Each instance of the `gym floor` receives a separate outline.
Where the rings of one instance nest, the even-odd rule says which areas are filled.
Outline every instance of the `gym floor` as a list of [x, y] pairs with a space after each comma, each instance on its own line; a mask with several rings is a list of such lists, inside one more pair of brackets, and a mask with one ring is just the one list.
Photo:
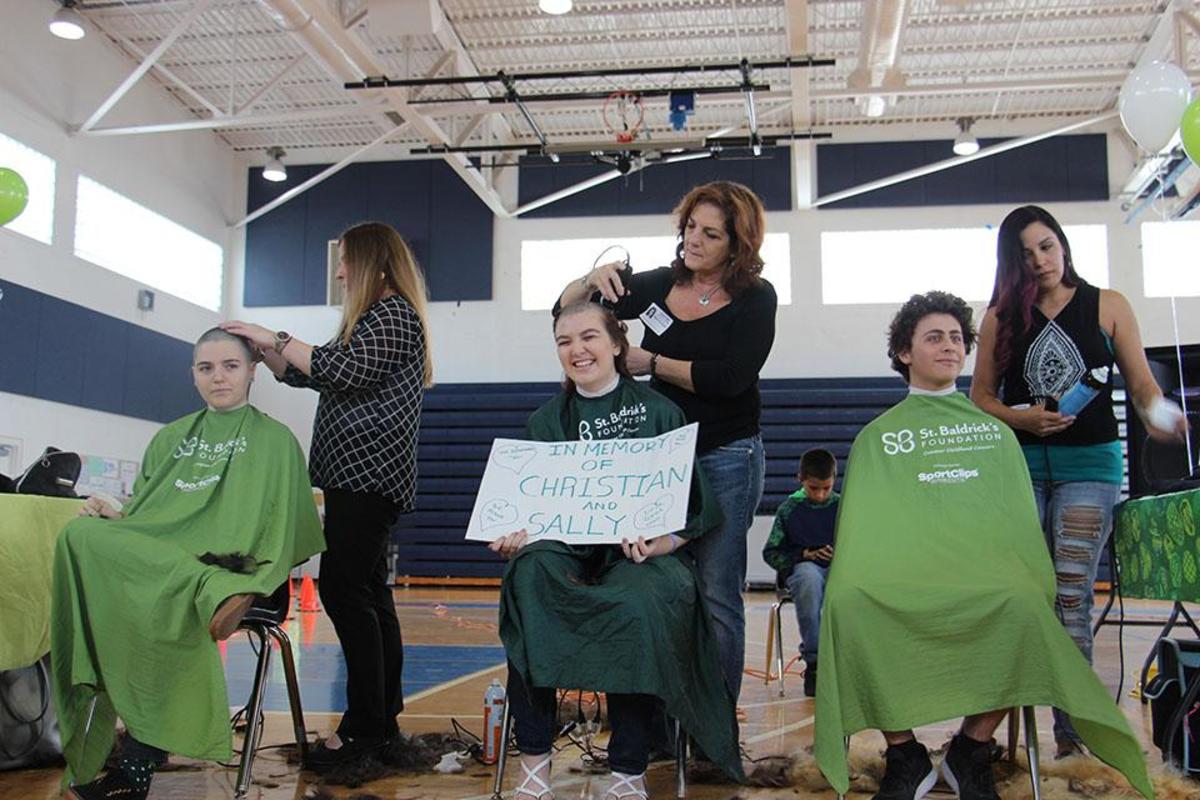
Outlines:
[[[406, 733], [451, 732], [453, 719], [475, 734], [481, 733], [483, 696], [493, 678], [505, 679], [504, 653], [496, 631], [497, 589], [457, 589], [416, 587], [394, 592], [405, 639], [404, 681], [406, 708], [399, 721]], [[791, 665], [782, 698], [777, 680], [763, 684], [768, 618], [774, 595], [764, 592], [747, 594], [747, 671], [739, 704], [742, 742], [751, 758], [794, 753], [812, 743], [814, 703], [803, 697], [799, 663]], [[306, 724], [311, 738], [329, 734], [344, 707], [345, 668], [332, 626], [323, 612], [296, 614], [285, 626], [295, 648]], [[256, 759], [249, 797], [264, 800], [297, 800], [313, 794], [319, 786], [318, 777], [287, 763], [283, 751], [269, 748], [294, 740], [279, 659], [273, 657], [263, 742], [266, 747]], [[367, 794], [400, 800], [488, 800], [495, 768], [471, 762], [461, 774], [406, 774], [377, 780], [355, 789], [324, 787], [334, 797], [349, 798]], [[172, 757], [173, 770], [161, 772], [152, 785], [150, 800], [232, 797], [237, 769]], [[1150, 744], [1150, 709], [1129, 695], [1158, 627], [1126, 626], [1123, 632], [1125, 676], [1121, 705], [1138, 736], [1142, 738], [1152, 765], [1160, 763], [1158, 752]], [[560, 798], [601, 797], [607, 778], [582, 771], [581, 750], [567, 744], [555, 758], [552, 781]], [[24, 800], [58, 797], [62, 770], [46, 769], [0, 773], [0, 797]], [[227, 642], [224, 652], [230, 700], [239, 706], [250, 693], [255, 657], [245, 636], [239, 634]], [[1096, 638], [1096, 670], [1112, 692], [1120, 677], [1117, 627], [1107, 625]], [[651, 766], [648, 777], [652, 798], [674, 798], [674, 764], [664, 762]], [[694, 800], [725, 800], [752, 795], [736, 786], [692, 784], [687, 795]], [[1128, 620], [1165, 620], [1170, 604], [1132, 601], [1125, 603]], [[787, 605], [783, 617], [784, 648], [789, 659], [796, 654], [798, 635], [793, 610]], [[918, 732], [925, 743], [938, 746], [957, 726], [956, 720]], [[1044, 758], [1052, 748], [1049, 709], [1039, 709], [1039, 732]], [[883, 745], [878, 733], [856, 735], [854, 742]], [[521, 771], [511, 760], [504, 788], [510, 789]], [[797, 796], [791, 789], [762, 796]]]

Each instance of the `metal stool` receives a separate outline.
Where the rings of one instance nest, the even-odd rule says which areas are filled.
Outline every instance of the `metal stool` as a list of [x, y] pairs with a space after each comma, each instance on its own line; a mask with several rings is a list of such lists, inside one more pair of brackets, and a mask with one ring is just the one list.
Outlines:
[[296, 741], [302, 764], [307, 754], [306, 733], [290, 639], [280, 625], [287, 617], [290, 595], [288, 582], [284, 582], [270, 597], [261, 597], [256, 600], [237, 628], [246, 631], [258, 638], [259, 652], [252, 691], [247, 706], [247, 725], [238, 772], [235, 797], [245, 797], [251, 780], [251, 769], [260, 740], [272, 639], [277, 644], [282, 660]]
[[779, 678], [779, 697], [785, 697], [784, 673], [785, 669], [785, 661], [783, 645], [782, 622], [782, 608], [784, 604], [790, 603], [794, 604], [794, 599], [777, 574], [776, 587], [776, 601], [770, 609], [768, 619], [768, 628], [766, 640], [766, 664], [764, 670], [764, 684], [769, 685], [771, 678], [771, 669], [773, 657], [773, 650]]
[[[503, 711], [501, 734], [501, 745], [499, 753], [491, 800], [503, 800], [502, 789], [503, 777], [507, 762], [508, 750], [511, 722], [510, 710], [506, 694]], [[687, 737], [682, 730], [680, 723], [676, 719], [675, 724], [676, 748], [676, 797], [681, 799], [687, 797], [686, 776], [687, 744]]]
[[[1025, 706], [1020, 708], [1025, 722], [1025, 741], [1027, 750], [1031, 779], [1033, 800], [1041, 800], [1040, 781], [1040, 768], [1035, 711], [1035, 706]], [[1015, 760], [1015, 745], [1018, 735], [1020, 724], [1016, 713], [1017, 709], [1013, 708], [1008, 717], [1008, 733], [1010, 752], [1010, 759]], [[848, 758], [850, 737], [844, 737], [845, 750]], [[844, 800], [845, 795], [838, 793], [838, 800]]]

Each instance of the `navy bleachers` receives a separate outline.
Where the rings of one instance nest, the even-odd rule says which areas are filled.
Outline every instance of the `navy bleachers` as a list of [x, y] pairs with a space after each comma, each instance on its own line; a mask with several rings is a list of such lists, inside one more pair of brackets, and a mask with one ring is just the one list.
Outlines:
[[[501, 576], [504, 563], [481, 544], [463, 538], [493, 438], [522, 438], [528, 416], [560, 389], [556, 383], [523, 383], [519, 384], [443, 384], [426, 391], [419, 442], [416, 510], [399, 521], [394, 532], [397, 554], [397, 576], [486, 578]], [[759, 513], [770, 514], [795, 487], [796, 465], [803, 450], [820, 445], [832, 450], [843, 467], [854, 437], [867, 422], [904, 397], [907, 389], [898, 377], [839, 379], [778, 379], [761, 381], [763, 404], [762, 424], [767, 461], [766, 487]]]
[[[443, 384], [426, 391], [419, 442], [416, 511], [402, 518], [393, 532], [397, 550], [396, 575], [416, 577], [499, 578], [504, 563], [481, 544], [463, 538], [493, 438], [523, 438], [527, 417], [560, 389], [556, 382], [499, 384]], [[898, 376], [860, 378], [774, 379], [761, 381], [763, 438], [767, 458], [765, 491], [757, 513], [770, 515], [795, 487], [799, 456], [808, 448], [822, 446], [834, 453], [839, 463], [838, 489], [852, 441], [864, 425], [905, 396], [908, 390]], [[1123, 443], [1125, 438], [1125, 410], [1123, 383], [1119, 378], [1113, 401]], [[1107, 555], [1101, 565], [1100, 580], [1107, 580]], [[969, 389], [969, 376], [958, 380], [961, 391]]]

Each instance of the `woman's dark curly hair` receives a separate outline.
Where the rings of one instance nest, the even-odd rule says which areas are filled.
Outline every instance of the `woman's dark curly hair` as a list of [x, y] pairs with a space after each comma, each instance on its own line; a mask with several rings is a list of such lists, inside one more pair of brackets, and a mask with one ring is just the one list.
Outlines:
[[916, 329], [922, 319], [932, 314], [947, 314], [955, 318], [961, 326], [966, 353], [970, 353], [975, 343], [977, 334], [973, 324], [973, 310], [964, 300], [952, 294], [939, 291], [931, 291], [921, 295], [913, 295], [899, 310], [891, 321], [888, 332], [888, 354], [893, 369], [902, 375], [905, 381], [909, 382], [909, 366], [899, 359], [900, 353], [911, 350]]

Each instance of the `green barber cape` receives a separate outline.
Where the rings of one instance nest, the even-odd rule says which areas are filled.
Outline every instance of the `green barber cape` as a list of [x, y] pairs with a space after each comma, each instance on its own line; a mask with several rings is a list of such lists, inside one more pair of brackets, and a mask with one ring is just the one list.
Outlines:
[[[291, 568], [325, 548], [302, 451], [289, 429], [249, 405], [229, 412], [201, 411], [167, 425], [150, 442], [124, 519], [79, 518], [67, 524], [59, 535], [55, 552], [51, 609], [53, 696], [60, 723], [68, 769], [65, 780], [89, 781], [97, 774], [112, 747], [115, 719], [119, 716], [135, 739], [167, 751], [199, 759], [228, 760], [231, 756], [229, 705], [221, 659], [207, 629], [214, 610], [229, 596], [243, 593], [270, 594], [285, 581]], [[257, 561], [256, 571], [242, 575], [198, 560], [205, 553], [245, 553]]]
[[849, 459], [837, 527], [837, 553], [829, 574], [822, 614], [814, 754], [823, 773], [837, 792], [849, 789], [843, 737], [865, 729], [902, 730], [967, 715], [1016, 706], [1054, 706], [1066, 710], [1091, 753], [1122, 772], [1138, 792], [1153, 797], [1142, 750], [1116, 705], [1054, 614], [1055, 579], [1022, 452], [1012, 431], [958, 393], [939, 396], [913, 394], [866, 426], [856, 438]]
[[[510, 661], [528, 687], [587, 688], [604, 692], [656, 695], [710, 758], [735, 780], [744, 780], [739, 753], [734, 700], [724, 682], [709, 614], [703, 603], [691, 557], [684, 546], [675, 553], [636, 564], [625, 558], [619, 545], [576, 546], [554, 541], [534, 541], [523, 548], [507, 565], [502, 583], [499, 616], [501, 637]], [[687, 424], [683, 414], [674, 403], [644, 385], [624, 376], [615, 390], [595, 399], [562, 393], [537, 410], [528, 422], [528, 438], [541, 441], [654, 437]], [[676, 535], [693, 539], [720, 526], [723, 518], [697, 464], [693, 476], [686, 528]]]

